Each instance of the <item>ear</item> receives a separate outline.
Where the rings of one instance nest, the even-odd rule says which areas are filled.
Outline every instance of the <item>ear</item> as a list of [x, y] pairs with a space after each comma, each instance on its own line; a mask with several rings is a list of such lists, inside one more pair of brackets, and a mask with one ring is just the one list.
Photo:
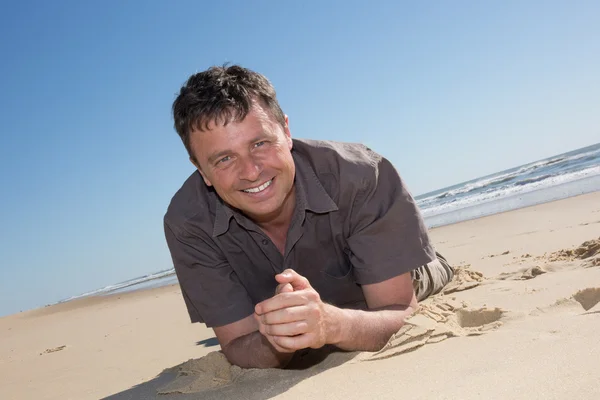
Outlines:
[[212, 184], [205, 174], [201, 169], [199, 164], [197, 162], [193, 157], [190, 157], [189, 159], [192, 164], [194, 165], [201, 175], [204, 181], [207, 186], [212, 186]]
[[199, 169], [198, 170], [202, 177], [206, 185], [210, 187], [212, 184], [211, 182], [203, 172]]
[[289, 120], [288, 115], [285, 115], [285, 124], [284, 133], [288, 144], [288, 148], [291, 150], [293, 146], [293, 142], [291, 136], [291, 132], [289, 128]]

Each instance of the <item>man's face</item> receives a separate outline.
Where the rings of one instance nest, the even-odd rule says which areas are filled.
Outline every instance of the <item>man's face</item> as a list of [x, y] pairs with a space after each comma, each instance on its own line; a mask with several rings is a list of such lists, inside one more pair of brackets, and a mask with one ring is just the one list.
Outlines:
[[242, 122], [232, 122], [224, 126], [211, 123], [207, 131], [192, 131], [190, 138], [191, 149], [197, 160], [196, 166], [208, 186], [213, 186], [219, 196], [232, 207], [240, 210], [257, 222], [267, 222], [274, 219], [293, 206], [295, 199], [293, 195], [293, 185], [295, 173], [295, 165], [291, 154], [292, 144], [287, 117], [285, 129], [271, 117], [273, 116], [256, 103]]

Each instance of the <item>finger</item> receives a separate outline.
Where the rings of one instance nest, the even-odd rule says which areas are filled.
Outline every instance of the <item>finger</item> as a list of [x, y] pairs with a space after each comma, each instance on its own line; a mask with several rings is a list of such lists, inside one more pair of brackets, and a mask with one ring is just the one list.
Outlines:
[[308, 290], [304, 291], [297, 291], [285, 293], [281, 293], [260, 303], [255, 306], [255, 312], [260, 315], [277, 310], [285, 308], [303, 305], [311, 302], [318, 301], [319, 299], [317, 292], [313, 290]]
[[276, 289], [275, 294], [276, 295], [280, 293], [286, 293], [293, 292], [294, 290], [290, 283], [285, 283], [283, 284], [279, 284]]
[[290, 349], [279, 345], [274, 339], [274, 337], [263, 332], [263, 330], [260, 330], [260, 332], [267, 340], [273, 348], [279, 352], [286, 353], [294, 352], [295, 350], [294, 349]]
[[275, 341], [273, 336], [268, 335], [264, 335], [275, 350], [281, 353], [292, 353], [296, 351], [296, 349], [291, 349], [278, 345]]
[[298, 321], [290, 323], [269, 325], [270, 324], [263, 324], [259, 328], [265, 335], [274, 336], [294, 336], [304, 334], [309, 331], [309, 325], [307, 321]]
[[272, 341], [276, 346], [294, 351], [307, 348], [319, 348], [323, 346], [316, 341], [316, 335], [309, 333], [299, 335], [295, 336], [272, 336]]
[[294, 290], [301, 290], [311, 288], [311, 286], [308, 279], [298, 273], [292, 269], [286, 269], [281, 273], [276, 275], [275, 278], [280, 284], [286, 283], [290, 283]]
[[259, 324], [259, 331], [277, 351], [285, 353], [295, 352], [295, 349], [290, 349], [283, 346], [281, 346], [274, 340], [274, 336], [267, 334], [265, 330], [266, 326], [261, 324]]
[[261, 323], [269, 325], [282, 324], [296, 322], [304, 320], [308, 320], [311, 316], [311, 308], [305, 305], [300, 305], [302, 306], [297, 306], [284, 308], [277, 310], [265, 313], [260, 315], [258, 321]]

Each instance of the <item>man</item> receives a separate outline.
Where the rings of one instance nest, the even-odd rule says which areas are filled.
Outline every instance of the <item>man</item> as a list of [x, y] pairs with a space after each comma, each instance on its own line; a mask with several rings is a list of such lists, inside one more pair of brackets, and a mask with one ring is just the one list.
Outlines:
[[173, 104], [175, 128], [183, 142], [196, 169], [173, 198], [164, 219], [166, 237], [186, 305], [192, 322], [203, 322], [213, 329], [225, 355], [231, 363], [244, 367], [284, 367], [297, 350], [333, 345], [343, 350], [379, 351], [425, 297], [440, 290], [452, 279], [453, 269], [441, 258], [437, 258], [414, 200], [389, 161], [362, 145], [292, 139], [287, 116], [280, 109], [274, 88], [264, 76], [239, 66], [214, 67], [190, 77]]

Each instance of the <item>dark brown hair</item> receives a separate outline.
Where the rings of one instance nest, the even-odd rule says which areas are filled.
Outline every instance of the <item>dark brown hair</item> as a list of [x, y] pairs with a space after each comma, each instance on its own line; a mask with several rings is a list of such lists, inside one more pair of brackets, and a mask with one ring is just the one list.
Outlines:
[[195, 130], [206, 131], [211, 122], [226, 125], [231, 122], [243, 121], [256, 101], [260, 104], [285, 128], [285, 118], [276, 98], [276, 92], [269, 80], [263, 75], [237, 65], [219, 67], [214, 66], [205, 71], [192, 75], [181, 89], [179, 94], [173, 104], [172, 110], [174, 119], [174, 126], [191, 158], [195, 160], [190, 147], [190, 133]]

